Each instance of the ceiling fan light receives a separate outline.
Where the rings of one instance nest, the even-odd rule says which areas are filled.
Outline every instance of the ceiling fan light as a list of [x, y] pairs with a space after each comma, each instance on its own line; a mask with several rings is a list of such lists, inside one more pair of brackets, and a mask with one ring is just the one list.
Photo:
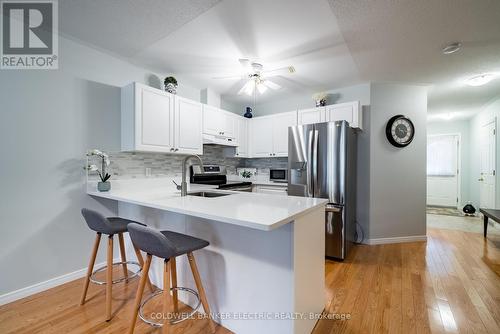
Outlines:
[[249, 80], [245, 85], [244, 90], [245, 94], [252, 96], [255, 88], [255, 84], [253, 80]]
[[268, 87], [267, 87], [263, 84], [259, 84], [258, 83], [257, 88], [260, 94], [264, 94], [267, 91]]

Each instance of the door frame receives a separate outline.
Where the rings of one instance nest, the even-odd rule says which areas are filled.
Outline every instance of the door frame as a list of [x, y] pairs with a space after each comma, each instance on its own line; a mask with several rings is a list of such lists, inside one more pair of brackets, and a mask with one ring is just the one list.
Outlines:
[[[451, 132], [452, 133], [429, 134], [428, 133], [427, 138], [431, 137], [446, 136], [456, 136], [457, 138], [457, 192], [456, 196], [457, 196], [456, 208], [460, 210], [460, 209], [462, 205], [461, 201], [462, 199], [461, 194], [462, 182], [461, 177], [462, 179], [461, 159], [462, 161], [461, 152], [461, 147], [462, 143], [461, 138], [461, 133]], [[427, 140], [426, 143], [427, 145]], [[427, 175], [426, 178], [428, 177]], [[427, 183], [427, 178], [426, 181]]]
[[[490, 124], [493, 124], [494, 128], [494, 141], [493, 139], [494, 146], [493, 151], [492, 149], [494, 156], [493, 158], [494, 162], [494, 174], [493, 183], [494, 181], [493, 190], [493, 199], [494, 207], [496, 210], [497, 204], [496, 196], [497, 192], [497, 151], [496, 153], [497, 145], [497, 118], [498, 117], [494, 116], [484, 121], [481, 125], [481, 129]], [[481, 205], [481, 192], [480, 188], [481, 186], [478, 182], [479, 192], [479, 200], [478, 207], [482, 206]], [[481, 164], [479, 167], [479, 171], [481, 174]], [[479, 140], [481, 140], [480, 137]], [[479, 144], [481, 144], [480, 141]]]

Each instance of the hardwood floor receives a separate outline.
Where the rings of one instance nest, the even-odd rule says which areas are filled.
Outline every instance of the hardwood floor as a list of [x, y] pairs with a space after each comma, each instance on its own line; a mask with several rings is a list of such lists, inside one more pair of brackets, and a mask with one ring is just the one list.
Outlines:
[[338, 333], [500, 333], [500, 236], [490, 236], [486, 242], [480, 234], [452, 230], [428, 229], [428, 242], [366, 246], [358, 246], [344, 263], [327, 262], [326, 273], [328, 304], [325, 313], [350, 314], [351, 320], [319, 320], [314, 331], [315, 334]]
[[[485, 241], [481, 234], [450, 230], [428, 229], [428, 242], [368, 246], [357, 246], [346, 261], [342, 263], [326, 261], [326, 292], [328, 301], [325, 313], [349, 316], [349, 320], [319, 320], [313, 333], [317, 334], [346, 333], [463, 333], [500, 333], [500, 236], [492, 235]], [[101, 286], [89, 285], [88, 302], [83, 306], [78, 306], [83, 280], [78, 280], [0, 307], [0, 333], [123, 333], [127, 329], [138, 280], [113, 286], [113, 320], [105, 323], [105, 289]], [[191, 320], [175, 327], [173, 333], [207, 333], [207, 320]], [[159, 331], [138, 320], [136, 333], [159, 333]], [[219, 325], [216, 334], [232, 333]]]

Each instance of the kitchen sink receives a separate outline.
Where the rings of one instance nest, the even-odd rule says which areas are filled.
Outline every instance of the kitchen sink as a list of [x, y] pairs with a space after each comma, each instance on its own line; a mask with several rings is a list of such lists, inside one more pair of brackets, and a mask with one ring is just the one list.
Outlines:
[[231, 193], [227, 193], [209, 192], [203, 191], [201, 192], [196, 192], [188, 193], [188, 196], [194, 196], [211, 198], [216, 197], [220, 197], [225, 196], [232, 195]]

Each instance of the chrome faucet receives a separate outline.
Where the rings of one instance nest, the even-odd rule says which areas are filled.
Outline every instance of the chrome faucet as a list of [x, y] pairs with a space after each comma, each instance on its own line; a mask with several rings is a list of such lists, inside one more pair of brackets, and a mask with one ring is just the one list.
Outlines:
[[[182, 166], [182, 178], [181, 185], [179, 185], [173, 181], [176, 186], [177, 190], [181, 190], [181, 196], [186, 196], [187, 194], [186, 170], [188, 159], [189, 161], [192, 157], [198, 160], [200, 166], [202, 167], [203, 163], [201, 159], [198, 155], [188, 155], [183, 159]], [[201, 168], [201, 172], [203, 173], [203, 168]]]

